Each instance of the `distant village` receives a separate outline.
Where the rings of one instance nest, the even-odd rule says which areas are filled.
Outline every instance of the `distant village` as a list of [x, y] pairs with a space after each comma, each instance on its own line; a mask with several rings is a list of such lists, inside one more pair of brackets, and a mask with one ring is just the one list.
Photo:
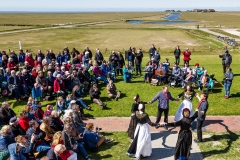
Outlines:
[[[186, 10], [186, 12], [215, 12], [215, 9], [194, 9], [192, 10]], [[177, 11], [173, 10], [165, 10], [165, 12], [183, 12], [180, 10], [175, 10]]]

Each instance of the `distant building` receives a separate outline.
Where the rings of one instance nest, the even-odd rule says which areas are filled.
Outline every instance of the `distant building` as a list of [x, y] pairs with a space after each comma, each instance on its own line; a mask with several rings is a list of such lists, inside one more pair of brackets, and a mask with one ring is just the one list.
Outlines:
[[213, 9], [208, 9], [208, 12], [215, 12], [215, 10]]

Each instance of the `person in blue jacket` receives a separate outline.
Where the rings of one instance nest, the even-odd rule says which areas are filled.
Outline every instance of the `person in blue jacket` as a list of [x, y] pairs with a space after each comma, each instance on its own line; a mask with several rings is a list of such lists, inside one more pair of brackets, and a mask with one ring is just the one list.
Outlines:
[[35, 136], [36, 135], [32, 134], [30, 144], [28, 148], [25, 147], [20, 145], [17, 143], [13, 143], [8, 146], [8, 148], [10, 155], [10, 159], [13, 160], [27, 160], [27, 158], [22, 154], [26, 153], [26, 154], [31, 152], [33, 149]]
[[129, 71], [129, 66], [130, 65], [126, 64], [124, 69], [123, 70], [123, 76], [124, 82], [130, 82], [132, 77], [132, 75]]
[[12, 143], [14, 143], [14, 136], [11, 130], [11, 126], [9, 125], [5, 125], [5, 127], [4, 125], [0, 131], [0, 159], [7, 160], [9, 156], [9, 152], [7, 147]]
[[40, 99], [41, 96], [42, 98], [42, 94], [41, 87], [37, 84], [39, 83], [35, 83], [33, 88], [32, 89], [32, 98], [35, 99], [41, 100]]
[[62, 56], [60, 51], [59, 51], [57, 56], [56, 57], [56, 61], [59, 65], [63, 64], [61, 63], [64, 62], [64, 57]]

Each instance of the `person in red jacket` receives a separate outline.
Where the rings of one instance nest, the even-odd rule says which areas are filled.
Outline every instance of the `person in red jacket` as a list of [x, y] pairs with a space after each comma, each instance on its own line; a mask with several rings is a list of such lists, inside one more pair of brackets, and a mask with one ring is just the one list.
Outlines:
[[55, 81], [54, 82], [54, 92], [57, 93], [61, 93], [66, 96], [67, 92], [65, 88], [65, 84], [63, 80], [62, 79], [62, 75], [61, 74], [57, 74], [57, 77]]
[[27, 61], [30, 66], [33, 67], [34, 67], [34, 60], [31, 53], [28, 53], [25, 59], [25, 61]]
[[188, 48], [182, 53], [184, 56], [183, 61], [184, 59], [184, 64], [187, 63], [189, 64], [190, 59], [191, 61], [190, 55], [191, 57], [191, 53]]
[[20, 127], [25, 131], [27, 131], [29, 127], [29, 121], [31, 120], [29, 120], [27, 112], [24, 110], [20, 113], [18, 124], [19, 122]]
[[35, 60], [34, 66], [35, 68], [40, 65], [42, 69], [42, 66], [43, 68], [41, 57], [38, 57], [36, 62]]
[[11, 70], [17, 70], [18, 69], [17, 64], [14, 63], [12, 58], [10, 58], [8, 59], [7, 68], [9, 68]]

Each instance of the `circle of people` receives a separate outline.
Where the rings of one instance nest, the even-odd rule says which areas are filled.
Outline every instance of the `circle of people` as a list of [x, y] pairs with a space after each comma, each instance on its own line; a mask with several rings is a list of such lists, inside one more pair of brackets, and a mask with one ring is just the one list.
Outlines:
[[[18, 101], [29, 96], [28, 102], [24, 110], [20, 112], [19, 118], [16, 118], [16, 114], [10, 107], [9, 102], [3, 102], [0, 111], [0, 123], [2, 127], [0, 134], [0, 158], [5, 159], [11, 157], [17, 159], [35, 159], [40, 152], [47, 152], [48, 157], [67, 159], [74, 159], [81, 155], [86, 159], [90, 159], [85, 148], [89, 149], [95, 153], [103, 142], [108, 143], [114, 141], [100, 134], [101, 128], [96, 127], [96, 131], [94, 133], [94, 124], [82, 122], [86, 119], [84, 116], [84, 109], [92, 110], [82, 98], [88, 90], [92, 102], [96, 103], [104, 110], [107, 106], [100, 100], [100, 92], [97, 84], [101, 81], [107, 85], [107, 92], [109, 97], [113, 98], [117, 101], [121, 94], [117, 89], [114, 83], [116, 76], [121, 75], [125, 82], [131, 82], [133, 72], [135, 71], [137, 76], [142, 74], [142, 65], [143, 53], [141, 49], [131, 48], [125, 52], [126, 65], [122, 52], [112, 52], [108, 61], [105, 61], [100, 49], [96, 49], [96, 53], [93, 61], [93, 55], [88, 46], [82, 53], [74, 48], [70, 52], [67, 46], [61, 51], [56, 56], [50, 48], [44, 55], [40, 49], [34, 59], [31, 53], [27, 50], [24, 52], [21, 48], [18, 55], [12, 50], [9, 55], [4, 51], [0, 52], [0, 80], [1, 96], [13, 97]], [[161, 56], [153, 44], [149, 51], [149, 56], [150, 60], [147, 64], [144, 70], [143, 82], [147, 81], [154, 84], [156, 79], [158, 84], [168, 84], [171, 86], [179, 86], [186, 87], [188, 83], [197, 80], [198, 87], [201, 89], [206, 85], [207, 91], [211, 86], [210, 79], [205, 69], [196, 63], [195, 68], [191, 70], [189, 64], [191, 52], [187, 49], [183, 52], [184, 67], [181, 69], [179, 66], [181, 52], [178, 45], [174, 52], [176, 61], [171, 69], [167, 57], [165, 63], [160, 63]], [[230, 63], [225, 63], [226, 59], [230, 54], [226, 51], [224, 55], [219, 55], [223, 62], [223, 67], [226, 81], [232, 82], [231, 76]], [[47, 105], [45, 113], [41, 107], [41, 100], [47, 100], [57, 96], [56, 111], [52, 105]], [[227, 82], [229, 89], [225, 96], [228, 97], [231, 84]], [[70, 60], [72, 55], [72, 62]], [[62, 119], [59, 118], [63, 115]]]

